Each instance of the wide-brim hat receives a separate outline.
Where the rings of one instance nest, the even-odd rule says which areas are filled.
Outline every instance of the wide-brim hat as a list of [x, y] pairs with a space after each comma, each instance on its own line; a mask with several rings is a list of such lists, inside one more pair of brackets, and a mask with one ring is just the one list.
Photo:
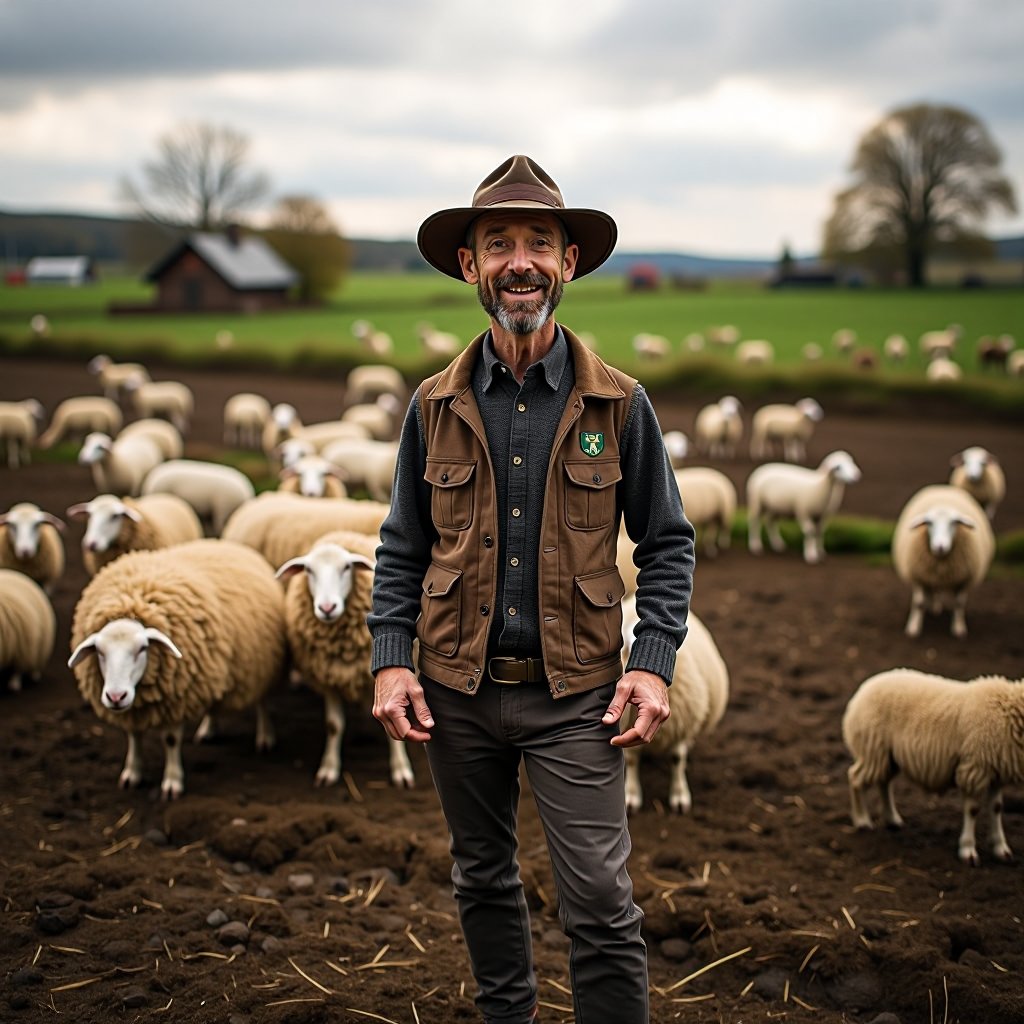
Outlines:
[[466, 246], [467, 233], [472, 222], [487, 211], [503, 211], [529, 213], [544, 210], [555, 214], [564, 224], [570, 241], [578, 246], [579, 252], [574, 278], [579, 278], [599, 267], [611, 254], [617, 238], [617, 226], [610, 216], [598, 210], [582, 208], [566, 208], [559, 188], [550, 176], [532, 159], [523, 155], [515, 155], [506, 160], [482, 181], [475, 191], [471, 206], [442, 210], [428, 217], [419, 228], [417, 239], [419, 250], [428, 263], [443, 273], [460, 281], [464, 280], [457, 249]]

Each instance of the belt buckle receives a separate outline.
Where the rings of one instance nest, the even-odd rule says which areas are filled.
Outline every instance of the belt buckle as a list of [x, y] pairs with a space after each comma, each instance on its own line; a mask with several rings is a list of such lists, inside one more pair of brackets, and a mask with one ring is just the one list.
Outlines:
[[495, 662], [503, 662], [516, 663], [525, 660], [512, 656], [494, 656], [488, 660], [488, 675], [491, 680], [502, 685], [519, 685], [523, 680], [500, 679], [494, 675], [492, 667]]

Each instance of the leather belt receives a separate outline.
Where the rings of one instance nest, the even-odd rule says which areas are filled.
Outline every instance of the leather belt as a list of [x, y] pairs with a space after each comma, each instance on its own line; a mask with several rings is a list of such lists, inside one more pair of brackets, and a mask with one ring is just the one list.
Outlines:
[[513, 685], [523, 683], [537, 683], [546, 681], [543, 666], [543, 659], [538, 657], [524, 657], [496, 656], [489, 659], [488, 664], [488, 675], [494, 682], [507, 685]]

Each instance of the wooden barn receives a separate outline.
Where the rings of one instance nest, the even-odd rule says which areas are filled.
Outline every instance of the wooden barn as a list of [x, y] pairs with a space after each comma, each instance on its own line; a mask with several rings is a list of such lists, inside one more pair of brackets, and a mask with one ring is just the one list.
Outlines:
[[237, 312], [250, 313], [282, 308], [288, 303], [288, 291], [299, 283], [299, 275], [261, 238], [243, 235], [233, 229], [223, 233], [194, 233], [187, 236], [145, 275], [145, 280], [156, 283], [158, 292], [153, 310], [160, 312]]

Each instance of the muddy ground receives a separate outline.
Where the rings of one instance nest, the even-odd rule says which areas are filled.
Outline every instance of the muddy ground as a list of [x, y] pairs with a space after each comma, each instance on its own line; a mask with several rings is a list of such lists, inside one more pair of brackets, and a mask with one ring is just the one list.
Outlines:
[[[79, 553], [80, 524], [67, 532], [69, 569], [53, 597], [59, 620], [58, 646], [44, 679], [19, 694], [0, 694], [0, 1021], [310, 1023], [378, 1020], [430, 1024], [476, 1020], [468, 961], [454, 914], [444, 826], [420, 748], [410, 751], [419, 784], [411, 793], [388, 786], [385, 737], [368, 714], [350, 713], [344, 750], [345, 784], [327, 791], [312, 786], [322, 742], [322, 711], [310, 691], [282, 689], [273, 700], [280, 744], [267, 756], [255, 755], [251, 719], [228, 720], [217, 743], [185, 750], [187, 794], [172, 806], [159, 802], [160, 751], [155, 740], [147, 750], [147, 785], [130, 793], [116, 788], [125, 739], [82, 706], [65, 662], [72, 607], [85, 581]], [[648, 804], [632, 821], [632, 876], [646, 916], [653, 1022], [833, 1022], [1016, 1024], [1024, 1020], [1024, 867], [993, 862], [983, 829], [980, 869], [958, 863], [959, 800], [899, 787], [903, 832], [855, 833], [849, 825], [840, 717], [849, 697], [864, 677], [905, 664], [962, 678], [990, 672], [1020, 675], [1024, 648], [1020, 577], [997, 570], [969, 600], [967, 640], [953, 640], [944, 621], [930, 620], [917, 642], [902, 636], [909, 598], [888, 567], [845, 555], [809, 568], [794, 554], [756, 559], [735, 548], [717, 560], [700, 560], [693, 606], [713, 632], [732, 674], [730, 707], [715, 737], [700, 741], [690, 759], [694, 809], [687, 818], [667, 814], [667, 765], [645, 760], [642, 777]], [[812, 461], [837, 446], [849, 449], [864, 469], [864, 481], [848, 491], [844, 510], [891, 518], [916, 487], [943, 479], [950, 454], [974, 443], [999, 453], [1011, 480], [996, 531], [1024, 528], [1024, 433], [1018, 425], [895, 409], [887, 416], [828, 413], [811, 446]], [[566, 957], [542, 835], [527, 791], [521, 813], [522, 865], [532, 916], [544, 1022], [572, 1020]], [[222, 400], [240, 389], [295, 403], [307, 421], [337, 415], [344, 392], [336, 381], [174, 371], [197, 391], [198, 411], [189, 452], [205, 456], [219, 440]], [[35, 465], [18, 471], [0, 469], [0, 508], [29, 499], [56, 513], [92, 495], [90, 477], [80, 466]], [[94, 390], [94, 380], [72, 364], [0, 360], [0, 399], [38, 397], [50, 412], [59, 398]], [[1019, 785], [1006, 794], [1006, 836], [1024, 857], [1024, 792]], [[695, 405], [654, 395], [664, 427], [691, 431]], [[752, 464], [740, 460], [717, 465], [741, 483]]]

